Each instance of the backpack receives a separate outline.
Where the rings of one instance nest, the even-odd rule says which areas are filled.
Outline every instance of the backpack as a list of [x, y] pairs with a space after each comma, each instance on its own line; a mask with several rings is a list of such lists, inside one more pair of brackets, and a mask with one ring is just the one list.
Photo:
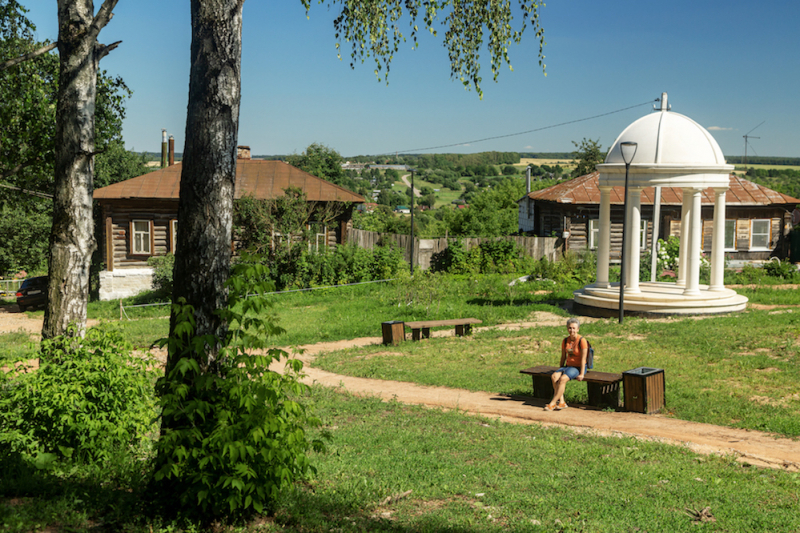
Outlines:
[[586, 338], [588, 347], [587, 353], [586, 364], [586, 369], [592, 369], [593, 367], [594, 350], [589, 340], [587, 339]]

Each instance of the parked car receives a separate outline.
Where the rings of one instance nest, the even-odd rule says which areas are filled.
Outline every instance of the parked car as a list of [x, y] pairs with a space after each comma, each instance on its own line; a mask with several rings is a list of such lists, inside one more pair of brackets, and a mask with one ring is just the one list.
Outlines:
[[29, 308], [33, 308], [46, 305], [47, 299], [48, 280], [47, 276], [41, 276], [24, 280], [16, 294], [16, 300], [21, 312], [25, 311]]

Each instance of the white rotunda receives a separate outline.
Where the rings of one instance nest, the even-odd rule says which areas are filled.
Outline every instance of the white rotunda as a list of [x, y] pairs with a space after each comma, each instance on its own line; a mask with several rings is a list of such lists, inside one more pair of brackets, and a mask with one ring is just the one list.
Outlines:
[[[726, 163], [719, 145], [707, 130], [686, 116], [669, 111], [666, 92], [662, 94], [660, 111], [640, 118], [627, 127], [614, 142], [603, 164], [597, 165], [601, 198], [596, 282], [574, 292], [576, 309], [587, 314], [606, 315], [619, 310], [620, 284], [609, 282], [611, 203], [612, 186], [625, 186], [626, 167], [621, 150], [621, 143], [636, 143], [636, 150], [628, 170], [627, 222], [625, 267], [627, 282], [624, 287], [624, 312], [636, 314], [710, 314], [745, 310], [747, 298], [724, 286], [725, 197], [733, 166]], [[679, 266], [676, 283], [639, 281], [641, 214], [641, 192], [646, 187], [677, 187], [683, 190], [680, 230]], [[710, 285], [699, 284], [702, 245], [701, 196], [710, 187], [714, 192], [714, 205]]]

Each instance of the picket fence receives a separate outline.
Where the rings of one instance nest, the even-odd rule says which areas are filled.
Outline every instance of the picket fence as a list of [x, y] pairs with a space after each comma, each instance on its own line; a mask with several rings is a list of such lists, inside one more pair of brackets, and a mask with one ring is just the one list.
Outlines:
[[[414, 264], [424, 271], [430, 267], [432, 257], [448, 248], [450, 242], [461, 240], [467, 250], [484, 242], [496, 240], [505, 240], [514, 241], [524, 252], [528, 256], [538, 260], [544, 257], [554, 262], [563, 251], [563, 240], [556, 237], [545, 237], [507, 236], [505, 237], [493, 237], [465, 238], [455, 237], [431, 239], [415, 239], [414, 248]], [[380, 243], [390, 239], [404, 252], [405, 261], [410, 263], [411, 257], [411, 236], [405, 235], [382, 233], [355, 229], [351, 229], [348, 233], [348, 241], [353, 243], [362, 248], [371, 249]]]

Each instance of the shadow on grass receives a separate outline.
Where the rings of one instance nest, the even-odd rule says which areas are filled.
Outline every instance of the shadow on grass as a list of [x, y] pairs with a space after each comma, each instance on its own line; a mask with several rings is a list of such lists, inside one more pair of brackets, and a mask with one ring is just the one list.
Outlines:
[[79, 467], [69, 467], [69, 471], [57, 472], [40, 468], [16, 454], [7, 454], [0, 458], [0, 517], [0, 522], [16, 531], [64, 530], [71, 531], [120, 531], [124, 524], [131, 524], [141, 517], [142, 508], [139, 490], [121, 486], [113, 480], [108, 479], [108, 470], [98, 465], [93, 472], [79, 471]]
[[[395, 503], [381, 505], [382, 501], [365, 508], [363, 498], [358, 498], [337, 492], [331, 493], [312, 492], [306, 489], [293, 491], [292, 497], [277, 511], [274, 521], [282, 527], [282, 531], [287, 532], [372, 531], [404, 533], [418, 532], [443, 533], [472, 533], [477, 529], [469, 523], [467, 516], [475, 511], [469, 503], [456, 497], [445, 500], [435, 500], [415, 501], [413, 493]], [[476, 513], [476, 521], [480, 513]]]

